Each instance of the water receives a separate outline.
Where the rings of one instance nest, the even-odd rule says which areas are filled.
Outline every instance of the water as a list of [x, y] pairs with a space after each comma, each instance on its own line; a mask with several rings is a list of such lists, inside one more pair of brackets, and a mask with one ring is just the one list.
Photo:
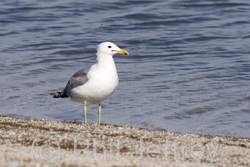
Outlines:
[[[83, 121], [82, 105], [72, 102], [68, 99], [53, 99], [48, 93], [62, 90], [70, 76], [79, 69], [92, 65], [95, 61], [96, 48], [99, 43], [105, 41], [111, 41], [130, 52], [130, 56], [115, 55], [115, 59], [120, 79], [120, 83], [118, 89], [113, 96], [103, 102], [102, 122], [111, 124], [126, 125], [156, 129], [162, 128], [167, 130], [180, 132], [227, 135], [246, 137], [250, 137], [250, 82], [250, 0], [219, 0], [201, 1], [195, 0], [143, 1], [127, 0], [85, 1], [75, 0], [71, 1], [61, 0], [46, 1], [18, 0], [0, 0], [0, 32], [1, 46], [0, 72], [1, 76], [0, 83], [1, 90], [0, 99], [0, 114], [41, 119], [77, 121]], [[88, 122], [97, 122], [97, 105], [88, 104]]]

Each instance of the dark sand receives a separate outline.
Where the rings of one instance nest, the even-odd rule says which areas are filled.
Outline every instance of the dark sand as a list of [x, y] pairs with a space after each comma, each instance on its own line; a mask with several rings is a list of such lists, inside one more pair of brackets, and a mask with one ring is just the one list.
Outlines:
[[40, 166], [44, 167], [61, 166], [65, 167], [100, 166], [167, 166], [180, 167], [223, 166], [227, 167], [232, 166], [250, 166], [250, 138], [227, 137], [195, 134], [183, 134], [170, 132], [166, 130], [152, 130], [127, 126], [121, 126], [102, 124], [103, 125], [91, 124], [83, 124], [76, 122], [62, 122], [43, 120], [38, 120], [15, 118], [7, 116], [0, 116], [0, 161], [1, 167], [27, 167]]

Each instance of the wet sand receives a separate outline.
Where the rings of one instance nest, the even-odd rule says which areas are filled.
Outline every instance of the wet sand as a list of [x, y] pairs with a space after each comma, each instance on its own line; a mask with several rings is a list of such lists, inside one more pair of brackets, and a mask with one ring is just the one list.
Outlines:
[[90, 166], [161, 166], [185, 167], [218, 166], [250, 166], [250, 138], [227, 137], [195, 134], [185, 134], [170, 132], [166, 130], [152, 130], [127, 126], [122, 126], [103, 124], [99, 125], [95, 124], [84, 124], [77, 122], [38, 120], [18, 118], [7, 116], [0, 116], [0, 165], [6, 167], [12, 166], [25, 167], [42, 166], [40, 167], [55, 166], [71, 167]]

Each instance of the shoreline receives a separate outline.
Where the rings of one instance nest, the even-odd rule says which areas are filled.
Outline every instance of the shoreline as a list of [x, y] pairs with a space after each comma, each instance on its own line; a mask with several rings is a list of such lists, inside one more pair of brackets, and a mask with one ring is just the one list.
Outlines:
[[176, 132], [170, 132], [166, 130], [153, 130], [142, 128], [137, 128], [130, 126], [123, 126], [104, 124], [99, 125], [95, 124], [84, 124], [76, 122], [41, 120], [26, 118], [17, 118], [9, 116], [0, 116], [0, 164], [7, 167], [15, 165], [20, 166], [63, 166], [67, 167], [90, 166], [184, 166], [237, 166], [250, 166], [250, 138], [227, 136], [196, 134], [184, 134]]

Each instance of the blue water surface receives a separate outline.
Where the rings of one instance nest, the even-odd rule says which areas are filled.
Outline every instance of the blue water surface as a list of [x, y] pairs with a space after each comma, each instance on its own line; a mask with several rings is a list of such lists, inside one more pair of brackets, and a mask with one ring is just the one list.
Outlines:
[[[70, 77], [78, 70], [91, 65], [97, 61], [95, 56], [97, 45], [104, 41], [111, 41], [130, 52], [130, 56], [115, 55], [115, 59], [120, 79], [120, 84], [115, 94], [103, 102], [102, 123], [128, 125], [153, 129], [165, 129], [176, 132], [227, 135], [245, 137], [250, 137], [250, 16], [250, 0], [244, 0], [173, 0], [163, 1], [147, 0], [143, 1], [135, 0], [107, 0], [103, 1], [61, 0], [40, 1], [36, 0], [0, 0], [0, 7], [0, 86], [1, 90], [0, 99], [0, 114], [41, 119], [77, 121], [81, 122], [83, 119], [82, 104], [72, 102], [68, 99], [53, 99], [49, 93], [62, 90]], [[97, 104], [88, 104], [88, 122], [92, 123], [97, 122]]]

